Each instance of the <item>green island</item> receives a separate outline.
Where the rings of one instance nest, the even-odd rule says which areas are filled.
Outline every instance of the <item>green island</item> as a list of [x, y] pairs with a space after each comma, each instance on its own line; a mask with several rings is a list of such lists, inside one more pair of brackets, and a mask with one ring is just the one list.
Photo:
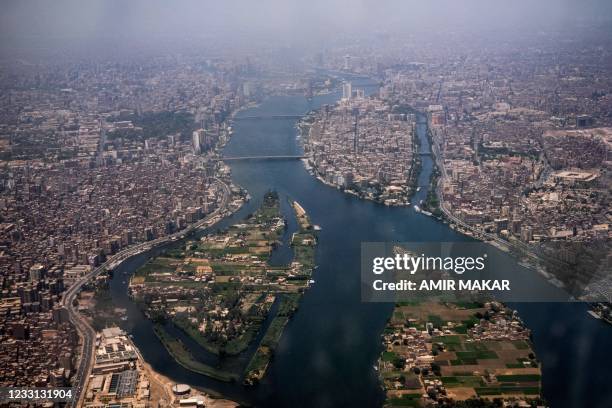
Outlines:
[[[297, 309], [302, 290], [297, 293], [291, 292], [281, 294], [277, 312], [245, 370], [244, 377], [244, 383], [248, 385], [256, 384], [264, 375], [286, 324]], [[291, 243], [294, 255], [294, 259], [291, 266], [294, 272], [289, 279], [295, 283], [297, 288], [301, 288], [308, 284], [314, 265], [315, 248], [317, 241], [315, 229], [304, 209], [297, 202], [293, 201], [292, 206], [298, 222], [298, 231], [292, 234]]]
[[[267, 192], [264, 197], [261, 206], [244, 220], [225, 229], [206, 235], [199, 239], [189, 239], [155, 257], [136, 271], [130, 281], [129, 289], [132, 296], [155, 326], [155, 334], [175, 360], [185, 368], [224, 381], [236, 381], [242, 378], [244, 383], [250, 385], [257, 383], [264, 375], [287, 323], [297, 309], [304, 290], [310, 285], [317, 239], [316, 231], [304, 209], [296, 202], [290, 202], [299, 226], [290, 239], [294, 260], [288, 265], [271, 265], [269, 261], [274, 248], [282, 244], [281, 240], [286, 231], [286, 220], [282, 217], [280, 200], [277, 192]], [[213, 366], [197, 359], [184, 341], [176, 336], [181, 333], [209, 352], [224, 360], [235, 358], [239, 355], [247, 362], [241, 372], [236, 368], [236, 364]]]
[[383, 334], [383, 349], [377, 367], [386, 396], [385, 407], [425, 407], [434, 403], [445, 406], [467, 407], [472, 406], [493, 407], [505, 402], [526, 404], [533, 407], [541, 405], [541, 368], [531, 347], [530, 332], [524, 325], [516, 313], [501, 303], [492, 301], [484, 303], [406, 302], [397, 304]]

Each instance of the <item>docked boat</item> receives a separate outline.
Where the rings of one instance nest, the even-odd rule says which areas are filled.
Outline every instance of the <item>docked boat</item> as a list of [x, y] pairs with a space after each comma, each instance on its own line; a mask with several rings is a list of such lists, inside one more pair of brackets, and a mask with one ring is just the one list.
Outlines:
[[589, 309], [587, 312], [590, 316], [596, 319], [601, 320], [602, 318], [599, 314], [594, 311]]

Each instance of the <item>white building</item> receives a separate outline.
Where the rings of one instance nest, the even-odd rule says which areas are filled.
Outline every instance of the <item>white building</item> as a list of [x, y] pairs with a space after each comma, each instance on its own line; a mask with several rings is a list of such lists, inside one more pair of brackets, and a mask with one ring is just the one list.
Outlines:
[[352, 84], [349, 82], [344, 82], [342, 86], [343, 98], [343, 99], [348, 100], [350, 100], [352, 96]]

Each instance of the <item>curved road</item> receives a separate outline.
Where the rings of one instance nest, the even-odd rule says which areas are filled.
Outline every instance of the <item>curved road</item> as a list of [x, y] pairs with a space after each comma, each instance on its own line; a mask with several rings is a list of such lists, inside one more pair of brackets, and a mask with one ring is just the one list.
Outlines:
[[72, 401], [72, 406], [80, 406], [83, 390], [92, 367], [95, 336], [95, 332], [85, 319], [78, 313], [73, 303], [77, 295], [85, 284], [108, 268], [112, 269], [125, 260], [133, 256], [186, 234], [205, 225], [226, 210], [231, 192], [228, 185], [215, 177], [213, 181], [221, 187], [223, 194], [219, 207], [204, 218], [180, 231], [149, 241], [134, 245], [112, 256], [105, 262], [85, 275], [79, 280], [70, 286], [64, 293], [61, 303], [69, 312], [70, 320], [77, 329], [83, 340], [83, 344], [81, 356], [78, 366], [74, 386], [74, 397]]

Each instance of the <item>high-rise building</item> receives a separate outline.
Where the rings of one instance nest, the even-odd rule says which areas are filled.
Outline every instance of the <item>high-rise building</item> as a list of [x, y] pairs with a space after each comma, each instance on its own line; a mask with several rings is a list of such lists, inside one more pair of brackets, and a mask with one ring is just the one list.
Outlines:
[[34, 264], [30, 269], [30, 280], [33, 281], [38, 281], [44, 278], [45, 269], [43, 265], [41, 264]]
[[352, 96], [352, 86], [350, 82], [344, 82], [342, 86], [343, 98], [343, 99], [350, 100]]
[[192, 143], [194, 152], [197, 154], [207, 151], [214, 147], [215, 144], [219, 138], [219, 131], [218, 126], [216, 129], [208, 130], [203, 129], [199, 129], [193, 132], [192, 137]]
[[251, 96], [252, 92], [252, 87], [251, 83], [247, 82], [244, 82], [243, 85], [243, 95], [248, 98], [249, 97]]
[[201, 153], [200, 136], [199, 131], [195, 130], [197, 131], [193, 131], [192, 136], [192, 144], [194, 152], [194, 153], [198, 154]]

